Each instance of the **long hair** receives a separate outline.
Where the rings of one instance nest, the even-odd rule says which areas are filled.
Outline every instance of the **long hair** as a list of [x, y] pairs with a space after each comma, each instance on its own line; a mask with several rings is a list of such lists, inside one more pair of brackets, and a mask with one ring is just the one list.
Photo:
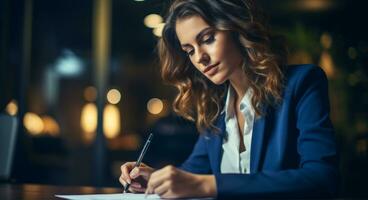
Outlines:
[[253, 95], [251, 101], [257, 117], [264, 114], [261, 110], [261, 106], [274, 104], [281, 101], [284, 75], [284, 67], [286, 64], [286, 48], [281, 37], [273, 36], [269, 30], [261, 12], [252, 0], [175, 0], [170, 6], [161, 38], [158, 43], [158, 50], [161, 63], [161, 75], [164, 81], [175, 86], [178, 90], [178, 94], [173, 103], [173, 107], [174, 111], [185, 118], [195, 122], [198, 129], [201, 132], [206, 129], [217, 129], [214, 124], [224, 106], [224, 99], [228, 82], [221, 85], [215, 85], [197, 70], [180, 47], [180, 43], [175, 32], [175, 25], [177, 20], [194, 16], [201, 16], [209, 25], [217, 30], [226, 31], [230, 31], [234, 40], [238, 45], [244, 61], [242, 69], [249, 80], [250, 87], [253, 91]]

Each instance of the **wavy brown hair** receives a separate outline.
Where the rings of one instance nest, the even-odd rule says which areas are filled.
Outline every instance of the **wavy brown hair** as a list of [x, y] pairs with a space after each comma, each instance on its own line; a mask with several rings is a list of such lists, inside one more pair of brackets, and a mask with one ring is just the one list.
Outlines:
[[238, 45], [244, 60], [242, 68], [248, 79], [253, 93], [251, 101], [257, 117], [264, 114], [261, 109], [262, 105], [272, 105], [281, 101], [285, 66], [286, 62], [286, 49], [281, 37], [272, 35], [267, 26], [262, 13], [252, 0], [175, 0], [171, 5], [165, 23], [161, 38], [158, 43], [159, 56], [162, 68], [161, 74], [164, 81], [175, 86], [179, 92], [173, 104], [174, 111], [185, 118], [196, 122], [197, 129], [201, 132], [206, 129], [217, 129], [214, 124], [224, 106], [226, 90], [228, 82], [221, 85], [215, 85], [197, 70], [181, 48], [175, 30], [176, 20], [196, 16], [202, 17], [209, 25], [217, 30], [226, 31], [230, 31], [233, 38]]

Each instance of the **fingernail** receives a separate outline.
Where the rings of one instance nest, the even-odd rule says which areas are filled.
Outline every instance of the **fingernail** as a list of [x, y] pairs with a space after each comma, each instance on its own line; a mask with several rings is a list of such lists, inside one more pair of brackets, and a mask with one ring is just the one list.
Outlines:
[[135, 182], [131, 184], [133, 187], [141, 188], [141, 184], [140, 184], [136, 182]]
[[138, 169], [136, 168], [135, 168], [130, 172], [130, 176], [133, 178], [135, 178], [136, 177], [138, 173]]

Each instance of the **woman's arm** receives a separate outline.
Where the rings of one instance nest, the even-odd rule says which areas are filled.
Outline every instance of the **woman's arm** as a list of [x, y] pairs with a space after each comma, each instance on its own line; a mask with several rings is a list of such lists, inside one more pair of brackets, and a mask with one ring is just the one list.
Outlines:
[[208, 174], [212, 173], [212, 172], [209, 160], [205, 136], [201, 134], [198, 139], [191, 154], [188, 158], [179, 168], [185, 171], [197, 174]]

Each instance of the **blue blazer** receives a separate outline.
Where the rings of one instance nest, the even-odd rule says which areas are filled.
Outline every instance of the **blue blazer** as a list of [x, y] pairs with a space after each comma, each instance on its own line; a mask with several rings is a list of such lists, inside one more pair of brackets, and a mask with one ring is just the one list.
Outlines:
[[329, 115], [329, 104], [327, 79], [322, 69], [314, 65], [292, 65], [287, 68], [282, 102], [277, 106], [266, 106], [262, 108], [265, 115], [255, 119], [252, 139], [250, 169], [250, 174], [221, 174], [220, 169], [222, 154], [222, 142], [225, 135], [225, 123], [224, 118], [225, 114], [221, 114], [218, 118], [216, 125], [222, 132], [214, 133], [208, 130], [201, 134], [189, 158], [182, 164], [181, 168], [186, 171], [198, 174], [215, 174], [217, 189], [217, 197], [227, 199], [235, 197], [245, 198], [250, 197], [302, 197], [325, 196], [333, 196], [337, 193], [338, 182], [337, 153], [334, 132]]

